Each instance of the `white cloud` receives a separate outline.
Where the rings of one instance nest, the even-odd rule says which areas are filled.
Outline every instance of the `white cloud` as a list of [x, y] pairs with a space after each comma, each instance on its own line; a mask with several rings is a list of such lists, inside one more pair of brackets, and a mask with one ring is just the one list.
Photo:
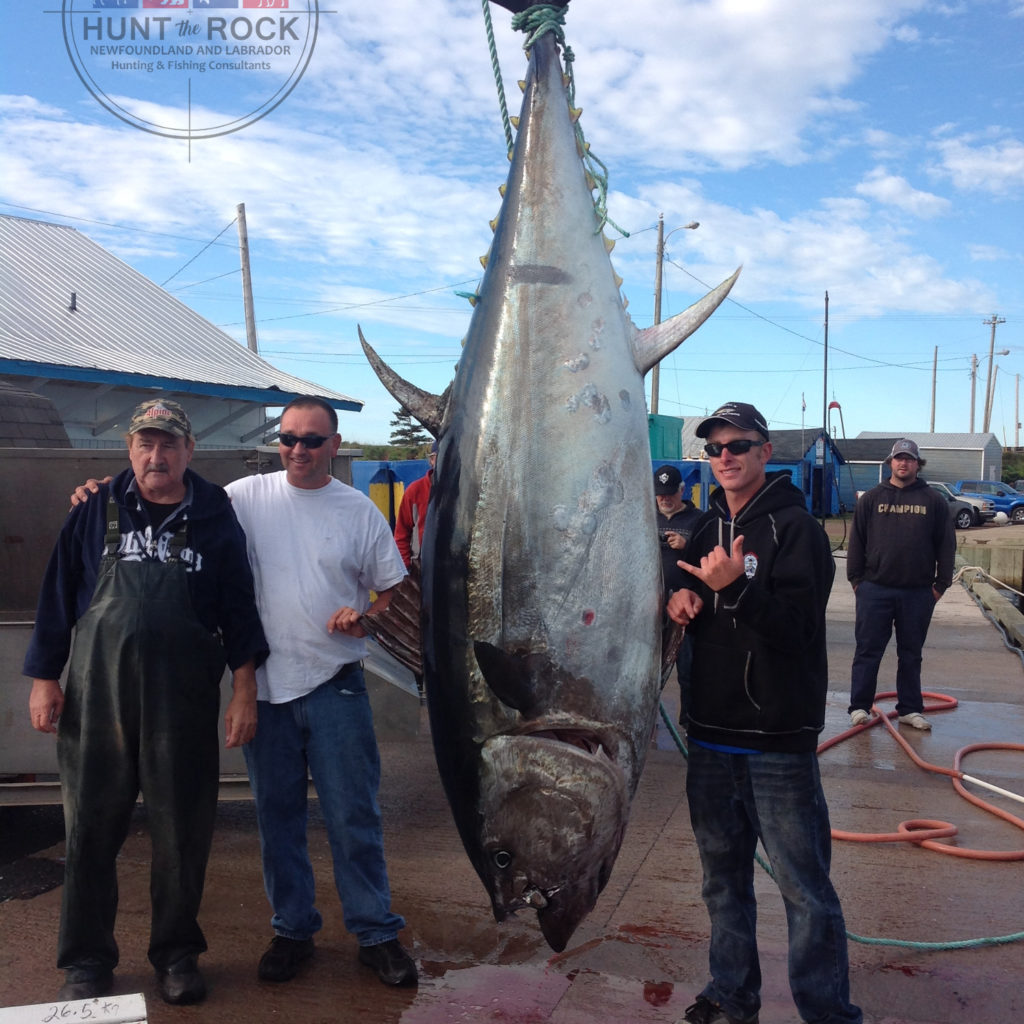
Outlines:
[[973, 244], [968, 247], [971, 260], [975, 262], [999, 262], [1011, 259], [1021, 260], [1019, 256], [1015, 256], [1003, 248], [989, 245], [979, 244]]
[[893, 38], [902, 43], [910, 44], [919, 42], [921, 38], [921, 33], [917, 28], [907, 25], [903, 25], [896, 28], [893, 33]]
[[914, 189], [903, 177], [890, 174], [882, 167], [877, 167], [869, 173], [866, 179], [857, 185], [855, 190], [858, 194], [874, 200], [884, 205], [895, 206], [918, 217], [929, 218], [945, 214], [951, 206], [949, 200], [934, 194]]
[[986, 136], [966, 134], [953, 138], [938, 138], [930, 147], [939, 154], [939, 163], [934, 171], [940, 176], [949, 178], [957, 189], [965, 191], [981, 191], [996, 195], [1019, 193], [1024, 187], [1024, 142], [1008, 135], [1001, 129], [990, 129]]

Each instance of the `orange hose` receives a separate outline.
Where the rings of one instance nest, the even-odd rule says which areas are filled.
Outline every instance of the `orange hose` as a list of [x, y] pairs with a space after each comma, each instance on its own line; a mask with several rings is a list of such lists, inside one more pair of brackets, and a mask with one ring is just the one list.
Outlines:
[[[956, 792], [974, 805], [1024, 830], [1024, 820], [970, 793], [962, 783], [966, 777], [961, 768], [962, 761], [969, 754], [986, 748], [1024, 752], [1024, 744], [1000, 743], [979, 743], [966, 746], [956, 752], [953, 768], [938, 766], [924, 760], [900, 734], [890, 720], [897, 717], [897, 711], [882, 712], [876, 701], [896, 697], [896, 692], [878, 693], [869, 722], [851, 728], [819, 745], [819, 755], [829, 748], [870, 728], [881, 722], [890, 734], [918, 767], [930, 772], [949, 776]], [[998, 861], [1024, 860], [1024, 849], [1013, 851], [986, 851], [957, 847], [937, 840], [952, 839], [959, 832], [954, 824], [929, 819], [916, 819], [900, 822], [895, 833], [863, 833], [832, 829], [832, 839], [862, 842], [889, 842], [906, 841], [940, 853], [971, 859]], [[930, 713], [951, 710], [957, 707], [959, 701], [946, 695], [923, 692], [926, 702], [923, 710]]]

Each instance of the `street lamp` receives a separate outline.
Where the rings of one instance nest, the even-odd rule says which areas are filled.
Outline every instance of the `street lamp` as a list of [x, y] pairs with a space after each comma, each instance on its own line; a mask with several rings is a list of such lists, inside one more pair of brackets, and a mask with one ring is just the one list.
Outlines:
[[[660, 324], [661, 318], [662, 271], [664, 258], [665, 244], [668, 238], [678, 230], [696, 230], [699, 226], [699, 222], [694, 221], [676, 228], [664, 235], [664, 227], [663, 214], [659, 213], [654, 302], [654, 325]], [[655, 363], [651, 371], [651, 414], [657, 414], [659, 405], [660, 363]]]

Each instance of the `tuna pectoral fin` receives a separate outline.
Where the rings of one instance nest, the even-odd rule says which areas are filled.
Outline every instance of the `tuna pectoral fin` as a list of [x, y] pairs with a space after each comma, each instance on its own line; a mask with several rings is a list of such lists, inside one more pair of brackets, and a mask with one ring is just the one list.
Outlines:
[[738, 268], [733, 275], [686, 310], [661, 323], [640, 331], [633, 340], [635, 365], [641, 374], [646, 374], [653, 366], [670, 353], [705, 322], [726, 297], [737, 279], [741, 268]]
[[357, 328], [361, 345], [368, 360], [381, 382], [397, 401], [431, 433], [435, 438], [439, 436], [450, 392], [450, 385], [440, 397], [421, 389], [404, 380], [383, 362], [364, 337], [360, 327]]
[[537, 704], [534, 680], [549, 667], [546, 659], [539, 655], [528, 655], [510, 654], [489, 643], [477, 641], [474, 645], [475, 657], [489, 689], [507, 706], [527, 715]]
[[418, 564], [414, 562], [409, 574], [396, 588], [386, 609], [381, 612], [360, 617], [360, 625], [388, 652], [420, 679], [423, 675], [420, 614], [421, 600], [420, 578]]

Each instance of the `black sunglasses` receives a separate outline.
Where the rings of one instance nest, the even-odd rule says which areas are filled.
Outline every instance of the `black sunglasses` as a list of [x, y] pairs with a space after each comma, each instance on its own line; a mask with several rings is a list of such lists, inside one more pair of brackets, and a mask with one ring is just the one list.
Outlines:
[[320, 448], [324, 443], [330, 439], [329, 437], [314, 435], [301, 436], [288, 433], [281, 433], [279, 436], [279, 442], [286, 447], [294, 447], [300, 443], [308, 450], [312, 450]]
[[759, 447], [765, 444], [765, 441], [756, 441], [748, 439], [737, 439], [725, 443], [709, 442], [704, 445], [704, 451], [710, 457], [720, 457], [725, 449], [734, 455], [746, 454], [752, 447]]

